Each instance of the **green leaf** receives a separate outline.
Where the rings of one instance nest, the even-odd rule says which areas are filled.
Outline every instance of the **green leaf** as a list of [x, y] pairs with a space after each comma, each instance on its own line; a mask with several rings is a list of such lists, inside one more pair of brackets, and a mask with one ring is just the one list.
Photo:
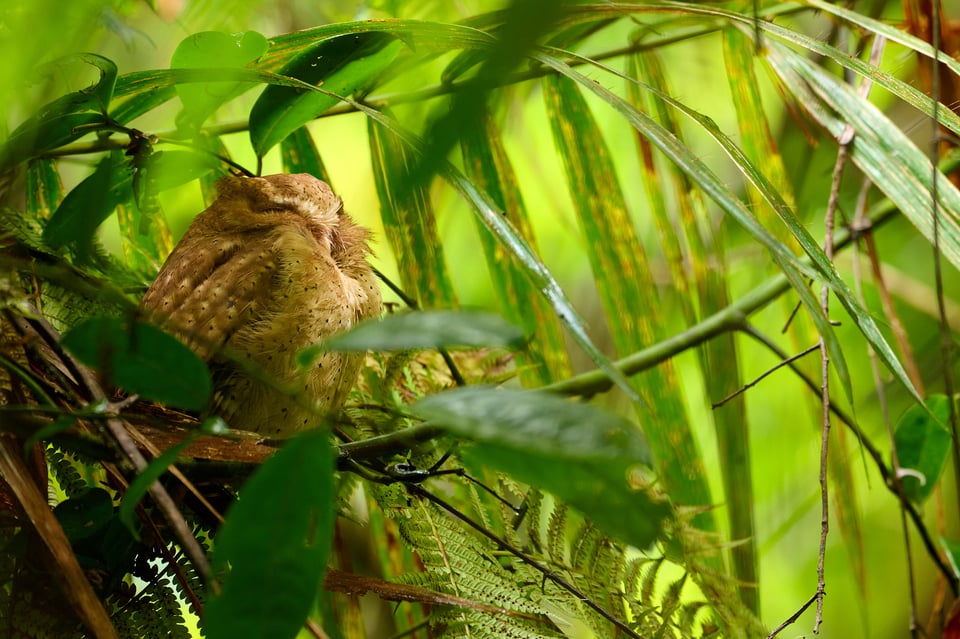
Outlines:
[[69, 93], [45, 105], [39, 112], [39, 117], [86, 111], [106, 112], [113, 96], [117, 78], [118, 70], [116, 64], [108, 58], [92, 53], [80, 53], [64, 57], [51, 63], [50, 67], [60, 66], [75, 60], [88, 64], [97, 68], [100, 73], [99, 79], [93, 84], [81, 90]]
[[[263, 35], [254, 31], [230, 34], [216, 31], [207, 31], [190, 35], [179, 43], [171, 58], [171, 68], [201, 68], [208, 67], [241, 68], [259, 58], [268, 48], [268, 41]], [[192, 128], [198, 127], [223, 104], [251, 88], [253, 84], [233, 82], [211, 82], [199, 84], [179, 85], [175, 88], [185, 108], [178, 118], [178, 125]]]
[[111, 119], [120, 124], [126, 124], [140, 116], [152, 111], [176, 96], [176, 87], [168, 86], [152, 90], [145, 90], [141, 93], [135, 94], [124, 100], [115, 100], [110, 112]]
[[464, 457], [494, 467], [520, 480], [550, 492], [581, 511], [605, 531], [639, 548], [648, 547], [658, 536], [670, 508], [640, 488], [643, 467], [652, 462], [645, 439], [637, 427], [627, 420], [592, 406], [563, 399], [549, 393], [478, 386], [471, 386], [429, 396], [411, 406], [412, 413], [476, 444], [463, 450]]
[[114, 513], [113, 502], [108, 492], [100, 488], [90, 487], [78, 493], [73, 497], [62, 502], [54, 508], [54, 512], [68, 538], [73, 542], [93, 536], [112, 519]]
[[[518, 355], [518, 375], [523, 385], [536, 387], [571, 375], [567, 352], [560, 324], [546, 299], [538, 295], [532, 283], [515, 257], [502, 249], [496, 237], [487, 229], [479, 218], [475, 218], [478, 231], [500, 311], [507, 320], [522, 327], [529, 339], [528, 348]], [[491, 114], [486, 112], [482, 126], [464, 130], [461, 140], [464, 168], [468, 178], [483, 189], [535, 251], [535, 238], [522, 196], [520, 186], [504, 145], [503, 136]]]
[[[311, 84], [320, 84], [326, 92], [342, 96], [349, 96], [380, 74], [395, 57], [403, 45], [393, 36], [379, 31], [340, 36], [327, 39], [294, 59], [281, 70], [280, 74], [295, 78]], [[255, 150], [260, 157], [291, 133], [324, 112], [339, 101], [334, 95], [275, 86], [268, 86], [254, 105], [250, 114], [250, 139]]]
[[59, 248], [68, 244], [76, 246], [80, 254], [84, 254], [88, 251], [97, 228], [114, 210], [118, 205], [131, 199], [132, 195], [132, 172], [127, 163], [122, 152], [116, 152], [100, 161], [93, 173], [67, 194], [43, 230], [43, 240], [53, 248]]
[[138, 394], [147, 400], [156, 401], [189, 410], [200, 410], [207, 404], [211, 393], [211, 380], [205, 365], [193, 351], [172, 336], [149, 324], [112, 317], [101, 317], [85, 320], [63, 335], [62, 344], [86, 365], [96, 368], [110, 382], [132, 393]]
[[949, 422], [949, 399], [943, 395], [930, 395], [925, 402], [926, 407], [914, 404], [901, 417], [896, 426], [894, 438], [899, 465], [902, 471], [901, 482], [904, 493], [909, 499], [919, 504], [926, 500], [934, 490], [947, 460], [951, 443], [950, 431], [943, 425]]
[[312, 430], [291, 439], [281, 450], [263, 464], [243, 487], [238, 500], [231, 508], [217, 537], [212, 562], [215, 571], [230, 570], [222, 582], [222, 592], [208, 603], [203, 628], [206, 638], [250, 637], [294, 638], [302, 626], [315, 601], [321, 585], [332, 539], [335, 514], [334, 477], [334, 457], [327, 431]]
[[525, 340], [521, 330], [495, 314], [466, 311], [414, 311], [387, 316], [382, 319], [364, 322], [349, 331], [324, 342], [320, 348], [330, 351], [395, 351], [416, 349], [503, 346], [511, 348], [521, 348]]

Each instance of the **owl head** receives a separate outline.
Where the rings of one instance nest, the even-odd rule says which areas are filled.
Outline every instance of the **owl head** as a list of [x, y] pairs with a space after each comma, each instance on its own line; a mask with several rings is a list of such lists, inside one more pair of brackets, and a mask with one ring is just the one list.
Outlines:
[[218, 210], [222, 212], [218, 226], [225, 231], [273, 226], [285, 218], [299, 218], [301, 223], [305, 222], [319, 238], [323, 237], [329, 240], [339, 224], [343, 206], [341, 198], [334, 193], [328, 184], [308, 174], [279, 174], [262, 177], [226, 177], [218, 182]]

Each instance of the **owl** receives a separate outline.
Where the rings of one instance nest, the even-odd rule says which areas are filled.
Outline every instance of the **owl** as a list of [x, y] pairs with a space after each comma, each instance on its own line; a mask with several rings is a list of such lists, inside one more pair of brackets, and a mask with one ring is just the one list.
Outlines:
[[297, 351], [319, 342], [381, 313], [381, 295], [369, 262], [368, 230], [355, 224], [329, 185], [307, 174], [280, 175], [252, 178], [228, 177], [218, 183], [218, 198], [193, 221], [142, 299], [141, 308], [148, 319], [176, 335], [209, 363], [214, 382], [213, 410], [232, 427], [281, 438], [321, 423], [323, 414], [338, 411], [355, 382], [363, 360], [363, 354], [325, 352], [307, 368], [297, 365]]

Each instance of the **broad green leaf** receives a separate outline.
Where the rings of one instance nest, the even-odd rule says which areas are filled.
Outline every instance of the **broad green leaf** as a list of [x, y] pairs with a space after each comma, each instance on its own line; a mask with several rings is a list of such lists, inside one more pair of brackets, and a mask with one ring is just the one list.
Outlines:
[[926, 408], [919, 405], [913, 405], [901, 416], [896, 426], [894, 438], [899, 466], [904, 472], [900, 479], [904, 494], [915, 503], [919, 504], [926, 500], [935, 489], [948, 457], [951, 444], [951, 434], [944, 424], [949, 423], [949, 399], [942, 395], [930, 395], [925, 402]]
[[94, 53], [79, 53], [62, 58], [47, 65], [49, 67], [59, 66], [76, 60], [95, 67], [99, 70], [100, 76], [94, 84], [81, 90], [69, 93], [49, 103], [40, 109], [39, 116], [44, 117], [84, 111], [96, 111], [102, 113], [107, 111], [113, 96], [118, 72], [117, 66], [112, 60]]
[[250, 138], [255, 151], [261, 156], [291, 133], [339, 102], [331, 94], [347, 96], [364, 87], [390, 64], [402, 47], [401, 41], [385, 33], [372, 32], [330, 38], [300, 55], [281, 70], [280, 74], [299, 79], [311, 84], [320, 84], [329, 94], [307, 92], [272, 86], [268, 86], [257, 100], [250, 113]]
[[110, 118], [121, 124], [126, 124], [139, 117], [156, 109], [176, 96], [176, 87], [168, 86], [152, 90], [145, 90], [144, 92], [132, 95], [124, 99], [115, 99], [110, 110]]
[[94, 172], [67, 194], [45, 227], [43, 233], [43, 240], [53, 248], [59, 248], [69, 244], [77, 247], [78, 253], [84, 255], [89, 250], [97, 227], [110, 215], [119, 204], [132, 199], [132, 173], [122, 152], [115, 152], [101, 160]]
[[172, 336], [149, 324], [112, 317], [99, 317], [83, 321], [67, 332], [62, 339], [63, 346], [85, 364], [98, 370], [106, 380], [132, 393], [136, 393], [148, 400], [155, 401], [190, 410], [199, 410], [207, 404], [211, 393], [211, 380], [205, 365], [193, 351]]
[[420, 54], [442, 53], [465, 48], [490, 48], [495, 42], [495, 37], [483, 30], [464, 25], [413, 20], [392, 20], [388, 21], [366, 20], [366, 21], [335, 23], [281, 35], [271, 39], [271, 48], [260, 61], [259, 66], [262, 70], [274, 71], [287, 64], [290, 59], [310, 50], [321, 41], [347, 35], [368, 34], [373, 32], [386, 34], [404, 41], [410, 49]]
[[470, 441], [497, 445], [549, 455], [556, 455], [558, 459], [590, 461], [616, 460], [629, 465], [639, 464], [650, 465], [653, 461], [645, 438], [629, 420], [594, 406], [541, 391], [512, 389], [489, 386], [467, 386], [424, 397], [411, 406], [411, 412], [428, 421]]
[[648, 447], [638, 429], [627, 420], [592, 406], [563, 399], [548, 393], [473, 386], [436, 394], [422, 399], [411, 407], [412, 413], [476, 444], [463, 449], [466, 458], [510, 474], [519, 480], [550, 492], [580, 510], [605, 531], [639, 548], [646, 548], [657, 539], [670, 509], [666, 504], [656, 501], [641, 487], [643, 467], [651, 463]]
[[84, 89], [69, 93], [41, 107], [34, 116], [18, 126], [0, 149], [0, 167], [26, 160], [67, 143], [105, 126], [106, 120], [103, 114], [107, 112], [117, 77], [117, 66], [110, 60], [97, 54], [83, 53], [72, 55], [46, 65], [49, 68], [76, 60], [97, 67], [101, 75], [95, 83]]
[[[190, 35], [178, 45], [171, 58], [171, 68], [233, 67], [241, 68], [259, 58], [268, 49], [268, 42], [264, 36], [254, 31], [230, 34], [216, 31], [207, 31]], [[178, 125], [189, 128], [198, 127], [223, 104], [251, 88], [251, 84], [231, 82], [213, 82], [201, 84], [179, 85], [175, 88], [185, 108], [178, 118]]]
[[281, 639], [296, 637], [313, 606], [321, 586], [333, 535], [336, 502], [334, 488], [334, 457], [327, 431], [312, 430], [295, 437], [263, 464], [244, 485], [237, 500], [227, 513], [225, 522], [217, 536], [212, 561], [214, 570], [221, 573], [230, 568], [223, 580], [221, 593], [209, 601], [203, 623], [204, 634], [209, 639], [241, 637], [267, 637]]
[[324, 350], [339, 351], [394, 351], [415, 349], [502, 346], [510, 348], [521, 348], [525, 342], [523, 332], [497, 315], [483, 312], [438, 310], [440, 311], [415, 311], [389, 315], [381, 319], [364, 322], [347, 332], [336, 336], [318, 346]]

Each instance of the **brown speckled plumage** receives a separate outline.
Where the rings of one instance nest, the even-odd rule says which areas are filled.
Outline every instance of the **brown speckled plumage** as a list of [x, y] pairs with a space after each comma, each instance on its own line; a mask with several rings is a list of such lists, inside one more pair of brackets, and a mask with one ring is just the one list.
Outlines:
[[[227, 178], [218, 183], [219, 198], [198, 216], [169, 257], [141, 303], [148, 317], [179, 336], [209, 363], [214, 375], [215, 392], [213, 409], [233, 427], [259, 432], [272, 437], [286, 437], [320, 422], [316, 414], [298, 404], [298, 400], [273, 388], [258, 378], [263, 377], [300, 392], [299, 402], [314, 402], [323, 412], [339, 409], [357, 378], [363, 358], [360, 354], [323, 353], [305, 373], [296, 367], [296, 352], [381, 312], [381, 296], [368, 262], [367, 229], [356, 225], [342, 209], [342, 203], [327, 184], [307, 174], [245, 178]], [[233, 359], [248, 358], [262, 374], [248, 372]]]

